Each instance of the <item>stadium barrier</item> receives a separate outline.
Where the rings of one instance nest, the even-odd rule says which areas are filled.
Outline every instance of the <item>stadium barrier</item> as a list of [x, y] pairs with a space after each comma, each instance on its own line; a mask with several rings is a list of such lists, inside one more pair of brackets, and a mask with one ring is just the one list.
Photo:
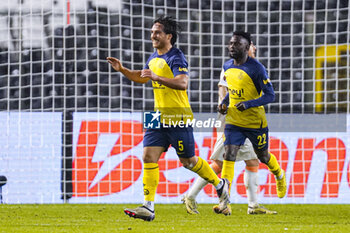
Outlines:
[[[141, 113], [73, 113], [72, 180], [64, 180], [62, 174], [62, 113], [49, 113], [12, 112], [8, 113], [0, 113], [0, 151], [0, 171], [8, 178], [8, 184], [3, 187], [3, 203], [63, 203], [61, 183], [68, 182], [72, 183], [73, 192], [68, 202], [73, 203], [139, 203], [143, 201], [142, 180], [142, 143], [143, 133]], [[282, 199], [277, 198], [274, 179], [265, 165], [260, 165], [259, 176], [259, 199], [261, 203], [350, 203], [350, 145], [349, 116], [343, 132], [270, 132], [270, 149], [277, 157], [286, 173], [288, 191], [286, 197]], [[157, 203], [180, 203], [180, 198], [197, 178], [195, 174], [183, 168], [178, 160], [174, 149], [170, 148], [167, 153], [163, 154], [159, 162], [160, 172], [160, 181], [156, 198]], [[208, 160], [212, 150], [216, 136], [216, 131], [195, 132], [196, 155]], [[236, 163], [234, 182], [231, 193], [231, 203], [246, 203], [246, 196], [243, 182], [244, 162]], [[207, 185], [197, 198], [199, 203], [216, 203], [215, 190]]]

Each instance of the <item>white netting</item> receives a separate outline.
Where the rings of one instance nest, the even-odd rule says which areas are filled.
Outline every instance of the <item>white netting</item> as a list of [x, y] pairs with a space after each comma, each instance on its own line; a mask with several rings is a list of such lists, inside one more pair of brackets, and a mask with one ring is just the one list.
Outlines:
[[63, 109], [75, 111], [109, 111], [142, 110], [146, 107], [152, 107], [152, 91], [150, 87], [133, 84], [111, 71], [105, 60], [105, 56], [115, 56], [121, 59], [127, 67], [137, 69], [142, 68], [147, 57], [154, 51], [148, 38], [153, 19], [162, 14], [170, 14], [177, 18], [183, 28], [177, 44], [187, 56], [191, 72], [190, 100], [194, 110], [209, 112], [213, 111], [216, 100], [216, 80], [223, 62], [227, 57], [226, 44], [233, 30], [246, 30], [252, 33], [254, 41], [258, 48], [257, 57], [267, 68], [277, 94], [276, 102], [268, 107], [269, 112], [282, 113], [347, 112], [349, 91], [348, 75], [349, 52], [349, 14], [347, 1], [271, 1], [148, 1], [70, 1], [69, 26], [67, 22], [67, 0], [43, 0], [41, 1], [23, 1], [23, 5], [15, 2], [2, 5], [0, 18], [1, 42], [1, 97], [0, 106], [2, 110], [59, 111]]
[[[71, 180], [76, 178], [72, 173], [72, 163], [77, 149], [73, 139], [81, 130], [72, 131], [76, 124], [83, 122], [81, 115], [77, 114], [102, 112], [107, 114], [111, 113], [110, 118], [104, 116], [103, 120], [112, 119], [113, 114], [125, 112], [139, 112], [153, 107], [153, 97], [151, 84], [142, 85], [133, 83], [112, 70], [105, 59], [108, 55], [120, 58], [125, 66], [132, 69], [142, 69], [148, 57], [154, 50], [149, 40], [152, 23], [156, 17], [165, 14], [174, 16], [183, 28], [176, 45], [184, 52], [190, 68], [189, 99], [194, 112], [215, 112], [217, 100], [217, 85], [222, 64], [227, 58], [227, 42], [234, 30], [244, 30], [250, 32], [257, 47], [257, 57], [267, 68], [276, 93], [276, 100], [266, 108], [269, 113], [349, 113], [350, 92], [349, 69], [350, 18], [349, 2], [340, 0], [302, 1], [247, 0], [243, 1], [218, 1], [184, 0], [180, 1], [160, 0], [133, 0], [129, 1], [103, 0], [28, 0], [16, 1], [4, 0], [0, 7], [0, 110], [5, 115], [15, 111], [24, 112], [46, 112], [62, 118], [62, 128], [55, 126], [61, 135], [62, 151], [53, 152], [62, 158], [62, 175], [58, 174], [62, 184], [63, 197], [69, 197], [72, 191]], [[96, 121], [101, 118], [87, 114], [85, 118]], [[4, 127], [9, 131], [8, 120], [4, 120]], [[18, 142], [19, 147], [27, 148], [27, 144]], [[129, 145], [134, 145], [135, 139], [130, 139]], [[8, 135], [2, 134], [3, 138], [8, 141]], [[104, 131], [118, 133], [116, 129]], [[176, 186], [179, 190], [188, 186]], [[8, 143], [1, 148], [10, 148]], [[136, 137], [142, 133], [137, 130]], [[93, 167], [101, 167], [101, 163]], [[6, 156], [5, 163], [10, 157]], [[111, 175], [107, 180], [112, 181]]]

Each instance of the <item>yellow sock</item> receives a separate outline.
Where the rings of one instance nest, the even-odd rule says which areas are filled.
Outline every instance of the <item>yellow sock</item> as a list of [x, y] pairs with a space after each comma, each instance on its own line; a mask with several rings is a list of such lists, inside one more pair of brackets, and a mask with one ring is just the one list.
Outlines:
[[143, 172], [144, 170], [143, 178], [144, 201], [154, 201], [155, 197], [156, 190], [159, 182], [159, 168], [157, 163], [144, 163], [144, 167]]
[[275, 156], [271, 153], [269, 153], [270, 155], [270, 159], [268, 163], [267, 164], [267, 165], [269, 169], [276, 177], [280, 177], [282, 175], [282, 171], [278, 162]]
[[235, 162], [233, 161], [224, 160], [223, 163], [222, 171], [221, 176], [222, 178], [226, 178], [230, 183], [229, 190], [231, 190], [231, 186], [234, 176], [234, 168]]
[[196, 173], [205, 180], [210, 183], [216, 186], [220, 183], [220, 179], [218, 177], [206, 161], [199, 157], [198, 156], [198, 161], [197, 163], [191, 170]]

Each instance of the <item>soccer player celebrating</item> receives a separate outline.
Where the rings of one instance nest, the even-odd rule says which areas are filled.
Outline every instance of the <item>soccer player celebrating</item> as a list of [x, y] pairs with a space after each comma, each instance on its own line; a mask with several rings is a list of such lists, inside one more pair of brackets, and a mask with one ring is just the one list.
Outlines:
[[[154, 94], [155, 110], [160, 111], [163, 122], [175, 122], [191, 120], [193, 116], [186, 91], [188, 84], [188, 71], [187, 62], [183, 54], [178, 48], [174, 47], [177, 37], [177, 31], [178, 27], [176, 22], [172, 17], [162, 16], [155, 20], [151, 30], [151, 38], [153, 46], [156, 50], [149, 58], [143, 70], [130, 70], [122, 66], [121, 62], [117, 58], [108, 57], [107, 60], [115, 70], [120, 72], [129, 79], [135, 82], [142, 83], [152, 80]], [[159, 180], [159, 174], [158, 161], [162, 153], [166, 151], [170, 144], [174, 147], [180, 160], [184, 167], [196, 173], [201, 177], [215, 186], [219, 197], [219, 204], [222, 210], [228, 208], [229, 200], [228, 181], [218, 177], [206, 161], [195, 155], [195, 145], [192, 127], [178, 127], [180, 126], [164, 127], [162, 124], [160, 129], [148, 129], [145, 133], [143, 142], [144, 146], [143, 155], [143, 179], [144, 201], [143, 205], [134, 209], [125, 209], [124, 212], [131, 217], [151, 221], [155, 218], [154, 209], [154, 203], [155, 195]]]
[[[245, 184], [248, 201], [248, 207], [247, 214], [277, 214], [277, 211], [271, 211], [258, 204], [257, 192], [258, 190], [258, 172], [259, 162], [250, 141], [246, 140], [244, 144], [240, 148], [237, 153], [236, 161], [240, 161], [244, 160], [246, 164], [246, 168], [244, 172], [244, 184]], [[187, 194], [182, 199], [186, 207], [188, 213], [193, 214], [198, 214], [197, 205], [195, 200], [198, 194], [208, 183], [207, 181], [201, 178], [198, 178]], [[223, 128], [218, 131], [217, 140], [215, 144], [213, 152], [210, 158], [213, 161], [210, 166], [217, 174], [221, 173], [223, 157], [225, 151], [224, 144]], [[224, 78], [224, 70], [221, 71], [219, 85], [219, 103], [221, 103], [227, 93], [227, 84]], [[255, 58], [256, 47], [253, 42], [251, 42], [248, 54], [251, 58]], [[225, 115], [219, 113], [218, 119], [222, 121], [222, 125], [224, 127]], [[231, 209], [227, 208], [223, 214], [227, 215], [231, 215]], [[219, 206], [215, 205], [213, 208], [214, 212], [219, 213]]]
[[[266, 164], [269, 169], [276, 177], [276, 184], [277, 194], [279, 198], [283, 198], [286, 193], [286, 183], [285, 174], [274, 155], [268, 152], [268, 145], [269, 139], [268, 130], [268, 126], [263, 105], [270, 103], [274, 100], [274, 91], [271, 83], [264, 66], [255, 59], [248, 56], [251, 40], [250, 34], [245, 32], [236, 31], [230, 39], [228, 48], [231, 59], [224, 63], [223, 69], [228, 88], [228, 92], [221, 104], [217, 107], [222, 114], [227, 113], [225, 120], [226, 124], [224, 134], [225, 132], [225, 152], [222, 170], [222, 177], [232, 182], [234, 175], [234, 166], [240, 146], [243, 145], [247, 137], [251, 141], [258, 158], [262, 163]], [[219, 213], [225, 214], [228, 207], [219, 205]]]

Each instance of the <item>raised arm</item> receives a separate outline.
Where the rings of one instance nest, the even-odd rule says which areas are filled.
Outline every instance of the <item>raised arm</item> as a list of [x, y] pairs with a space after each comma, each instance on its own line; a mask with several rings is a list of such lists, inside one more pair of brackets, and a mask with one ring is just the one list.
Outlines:
[[149, 79], [150, 78], [142, 77], [141, 76], [141, 70], [131, 70], [122, 66], [121, 62], [117, 58], [111, 57], [107, 57], [108, 62], [110, 63], [115, 71], [120, 72], [130, 80], [139, 83], [146, 83]]
[[186, 90], [188, 86], [188, 79], [189, 79], [188, 75], [184, 74], [180, 74], [175, 77], [172, 79], [167, 78], [159, 76], [154, 73], [149, 69], [145, 69], [141, 71], [141, 78], [148, 78], [161, 84], [173, 89], [180, 90]]

